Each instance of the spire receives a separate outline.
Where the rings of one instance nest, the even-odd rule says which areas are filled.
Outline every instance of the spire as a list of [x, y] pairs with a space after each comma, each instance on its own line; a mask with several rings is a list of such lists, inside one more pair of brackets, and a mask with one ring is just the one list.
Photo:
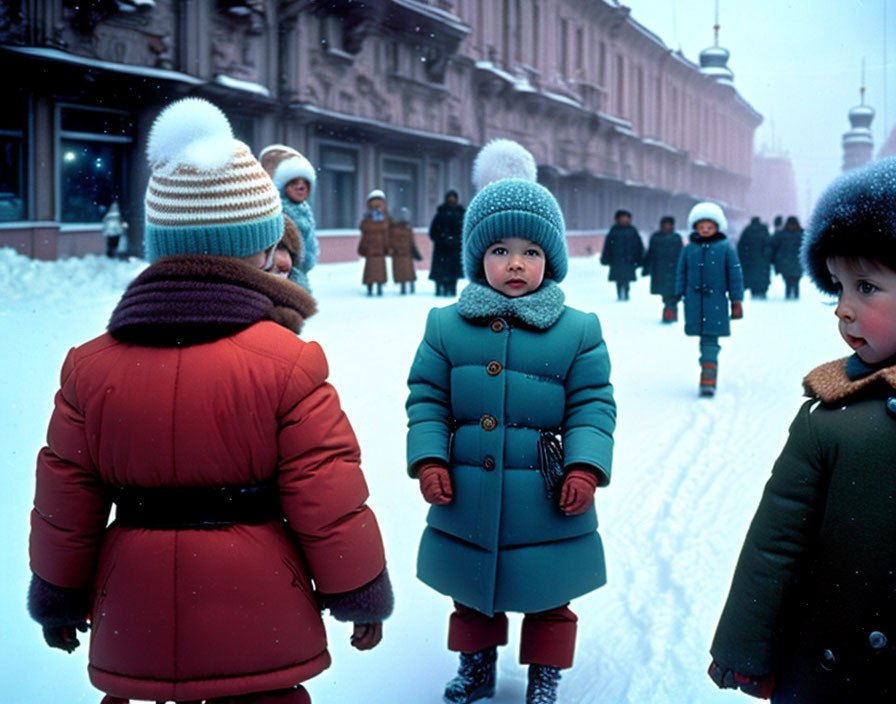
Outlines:
[[730, 55], [729, 51], [719, 45], [719, 32], [720, 28], [719, 15], [719, 0], [715, 2], [715, 22], [713, 26], [714, 36], [714, 42], [713, 46], [703, 50], [699, 55], [700, 72], [712, 78], [721, 83], [732, 85], [734, 75], [727, 65]]
[[842, 170], [846, 171], [864, 164], [871, 160], [873, 149], [873, 138], [871, 130], [871, 124], [875, 115], [875, 111], [871, 106], [865, 105], [865, 60], [863, 57], [860, 92], [860, 103], [848, 110], [848, 117], [851, 127], [842, 137], [843, 157], [843, 163]]

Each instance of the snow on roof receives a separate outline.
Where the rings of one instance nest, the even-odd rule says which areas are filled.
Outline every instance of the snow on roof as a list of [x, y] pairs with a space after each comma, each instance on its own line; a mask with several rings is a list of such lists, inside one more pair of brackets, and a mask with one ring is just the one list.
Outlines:
[[326, 109], [307, 103], [293, 103], [290, 107], [300, 109], [307, 112], [365, 126], [374, 126], [384, 130], [437, 141], [448, 142], [463, 146], [472, 146], [471, 142], [465, 138], [446, 135], [400, 126], [377, 120], [359, 117]]
[[197, 85], [204, 84], [204, 80], [188, 74], [176, 71], [145, 66], [130, 65], [80, 56], [56, 49], [40, 47], [16, 47], [7, 45], [2, 48], [8, 51], [51, 60], [92, 67], [116, 72], [177, 81]]
[[225, 74], [220, 74], [214, 77], [214, 82], [226, 87], [233, 89], [252, 93], [266, 97], [270, 97], [270, 92], [268, 88], [258, 83], [234, 78]]

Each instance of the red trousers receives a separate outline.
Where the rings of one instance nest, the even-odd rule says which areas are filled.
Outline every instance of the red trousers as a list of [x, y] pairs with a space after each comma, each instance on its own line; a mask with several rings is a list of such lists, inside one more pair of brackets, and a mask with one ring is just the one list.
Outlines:
[[[525, 614], [522, 625], [520, 648], [520, 664], [537, 664], [563, 668], [572, 667], [578, 618], [565, 604], [543, 612]], [[497, 613], [491, 617], [456, 602], [455, 609], [450, 618], [448, 642], [448, 650], [470, 653], [492, 646], [506, 645], [508, 640], [508, 621], [505, 613]]]

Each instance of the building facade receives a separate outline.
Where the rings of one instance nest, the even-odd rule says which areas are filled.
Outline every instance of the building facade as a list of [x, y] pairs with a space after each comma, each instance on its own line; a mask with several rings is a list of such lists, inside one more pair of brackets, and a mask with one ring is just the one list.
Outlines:
[[668, 47], [614, 0], [214, 0], [9, 0], [0, 7], [0, 55], [12, 99], [0, 114], [0, 243], [34, 257], [53, 258], [103, 250], [99, 222], [112, 200], [118, 199], [130, 225], [130, 253], [141, 252], [146, 139], [152, 120], [169, 101], [188, 95], [206, 97], [227, 112], [237, 136], [256, 151], [276, 141], [303, 151], [319, 170], [313, 199], [325, 261], [351, 258], [366, 194], [375, 187], [385, 190], [390, 208], [409, 207], [416, 226], [425, 228], [449, 187], [458, 190], [464, 203], [473, 195], [469, 172], [477, 150], [492, 137], [509, 137], [523, 143], [537, 159], [540, 181], [554, 192], [566, 212], [572, 253], [592, 252], [617, 207], [631, 210], [644, 230], [668, 212], [683, 220], [692, 203], [707, 198], [721, 203], [734, 223], [744, 219], [753, 158], [753, 135], [762, 118], [738, 93], [716, 47], [696, 65]]

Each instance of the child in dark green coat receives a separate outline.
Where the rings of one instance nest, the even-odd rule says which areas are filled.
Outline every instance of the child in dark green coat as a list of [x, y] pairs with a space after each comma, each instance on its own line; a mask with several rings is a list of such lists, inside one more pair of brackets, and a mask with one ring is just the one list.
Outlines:
[[833, 183], [818, 201], [801, 254], [811, 279], [824, 292], [837, 297], [836, 314], [841, 335], [854, 354], [814, 369], [802, 382], [809, 399], [791, 425], [789, 438], [773, 470], [741, 551], [731, 589], [711, 647], [713, 661], [708, 672], [718, 686], [734, 688], [779, 703], [840, 704], [847, 701], [877, 704], [896, 701], [896, 595], [896, 327], [896, 171], [896, 159], [891, 158], [849, 173]]
[[[530, 666], [526, 704], [554, 703], [561, 669], [572, 666], [577, 618], [568, 607], [570, 600], [600, 587], [606, 582], [604, 559], [593, 502], [594, 490], [609, 483], [616, 410], [609, 378], [610, 364], [597, 316], [566, 307], [559, 284], [568, 267], [563, 214], [550, 192], [535, 182], [535, 161], [523, 147], [507, 140], [496, 140], [484, 148], [474, 164], [474, 180], [482, 188], [467, 209], [463, 231], [464, 268], [469, 281], [455, 305], [431, 310], [409, 377], [407, 457], [409, 474], [419, 480], [424, 499], [431, 505], [418, 556], [418, 578], [455, 601], [449, 627], [448, 648], [461, 653], [458, 675], [446, 685], [444, 700], [451, 704], [466, 703], [495, 694], [496, 647], [507, 643], [507, 611], [523, 613], [520, 661]], [[525, 178], [506, 177], [522, 172]]]

